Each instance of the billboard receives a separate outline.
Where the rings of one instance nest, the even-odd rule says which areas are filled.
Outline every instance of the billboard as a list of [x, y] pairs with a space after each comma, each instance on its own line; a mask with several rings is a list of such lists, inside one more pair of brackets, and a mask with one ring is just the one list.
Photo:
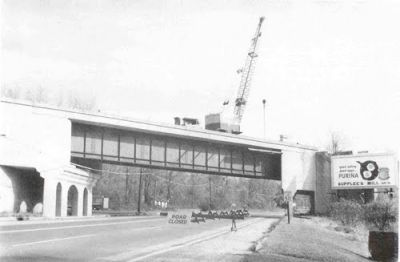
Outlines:
[[398, 162], [394, 154], [361, 154], [359, 155], [352, 155], [332, 156], [331, 161], [331, 167], [332, 189], [359, 189], [366, 188], [389, 187], [397, 187], [398, 183]]

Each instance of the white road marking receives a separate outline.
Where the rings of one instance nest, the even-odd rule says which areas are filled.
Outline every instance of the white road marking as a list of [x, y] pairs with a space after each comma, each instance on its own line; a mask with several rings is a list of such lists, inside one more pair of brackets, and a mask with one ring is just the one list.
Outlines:
[[[70, 237], [62, 238], [57, 238], [45, 240], [31, 242], [16, 244], [12, 245], [12, 247], [17, 247], [22, 246], [39, 244], [52, 242], [66, 240], [81, 238], [93, 236], [97, 235], [101, 235], [99, 234], [88, 234], [84, 235]], [[164, 227], [162, 226], [150, 226], [152, 227], [147, 227], [131, 229], [131, 231], [145, 230], [152, 229], [156, 229]]]
[[[99, 217], [94, 216], [90, 217], [65, 217], [61, 218], [59, 217], [52, 219], [29, 220], [25, 221], [0, 221], [0, 227], [8, 226], [21, 225], [30, 225], [51, 224], [64, 224], [78, 222], [85, 222], [113, 220], [127, 220], [142, 219], [145, 217], [141, 216], [121, 217], [109, 217], [111, 216], [105, 217]], [[160, 216], [150, 215], [152, 216], [146, 216], [145, 218], [155, 218]]]
[[81, 238], [93, 236], [96, 234], [87, 234], [89, 235], [84, 235], [71, 237], [61, 238], [57, 238], [45, 240], [32, 242], [17, 244], [16, 244], [11, 247], [17, 247], [31, 245], [46, 243], [59, 241], [66, 240]]
[[[215, 230], [204, 231], [198, 234], [191, 237], [186, 237], [182, 239], [172, 241], [155, 246], [153, 246], [143, 249], [143, 247], [140, 251], [134, 250], [126, 251], [126, 252], [106, 257], [99, 258], [96, 260], [103, 261], [136, 261], [167, 252], [184, 247], [195, 244], [226, 234], [231, 233], [230, 226], [223, 226], [223, 229], [219, 228]], [[239, 229], [250, 225], [260, 221], [260, 217], [249, 221], [238, 224], [237, 228]]]
[[[132, 262], [139, 261], [146, 258], [161, 254], [178, 249], [192, 245], [202, 242], [221, 236], [225, 234], [231, 233], [231, 231], [223, 230], [221, 233], [220, 231], [206, 237], [196, 238], [198, 239], [193, 239], [193, 240], [176, 246], [172, 246], [168, 248], [150, 253], [130, 260], [128, 260], [128, 262]], [[237, 227], [237, 229], [239, 229], [248, 226], [257, 222], [258, 221], [253, 221], [242, 225]]]
[[0, 234], [14, 233], [25, 232], [30, 232], [41, 231], [52, 230], [63, 229], [76, 228], [91, 227], [102, 226], [115, 225], [119, 224], [138, 223], [144, 222], [155, 221], [164, 219], [166, 218], [154, 218], [156, 219], [151, 219], [135, 221], [114, 222], [108, 223], [103, 223], [84, 225], [65, 226], [59, 227], [50, 227], [44, 228], [28, 229], [14, 230], [10, 230], [0, 231]]

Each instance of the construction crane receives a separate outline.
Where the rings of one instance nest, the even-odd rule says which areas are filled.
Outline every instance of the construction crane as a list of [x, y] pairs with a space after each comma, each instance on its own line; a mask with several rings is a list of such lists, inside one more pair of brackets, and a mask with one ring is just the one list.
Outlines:
[[248, 100], [251, 82], [253, 73], [254, 73], [255, 63], [258, 56], [257, 53], [257, 48], [260, 36], [261, 36], [261, 27], [265, 17], [260, 17], [258, 25], [254, 36], [252, 39], [251, 45], [247, 55], [245, 65], [242, 69], [237, 70], [242, 73], [239, 87], [236, 98], [234, 102], [233, 117], [229, 123], [224, 122], [222, 119], [221, 114], [211, 114], [207, 115], [205, 120], [206, 124], [206, 129], [215, 130], [233, 133], [240, 134], [240, 124], [243, 116], [244, 110]]
[[261, 27], [265, 17], [260, 17], [256, 32], [252, 40], [252, 43], [247, 56], [245, 66], [243, 69], [240, 84], [235, 102], [233, 124], [240, 125], [248, 98], [249, 94], [252, 77], [254, 71], [256, 59], [258, 57], [257, 52], [256, 54], [258, 41], [261, 35]]

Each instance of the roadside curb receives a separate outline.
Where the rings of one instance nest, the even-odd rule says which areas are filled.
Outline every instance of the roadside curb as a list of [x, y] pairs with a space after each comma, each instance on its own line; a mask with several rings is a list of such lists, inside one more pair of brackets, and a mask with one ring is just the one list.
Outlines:
[[254, 253], [259, 251], [262, 247], [262, 245], [263, 241], [267, 238], [269, 234], [275, 230], [280, 224], [281, 222], [286, 216], [281, 216], [277, 221], [272, 223], [268, 229], [264, 232], [262, 237], [261, 237], [255, 241], [253, 243], [248, 250]]

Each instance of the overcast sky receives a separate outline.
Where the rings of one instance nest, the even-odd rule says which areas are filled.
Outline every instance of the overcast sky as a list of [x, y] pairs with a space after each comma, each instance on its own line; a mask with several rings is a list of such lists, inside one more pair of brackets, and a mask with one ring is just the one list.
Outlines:
[[86, 95], [96, 97], [98, 107], [105, 112], [116, 112], [142, 119], [172, 123], [174, 116], [198, 117], [204, 124], [204, 115], [220, 111], [224, 100], [233, 98], [238, 88], [240, 77], [235, 71], [242, 67], [260, 16], [265, 16], [259, 48], [259, 55], [251, 88], [248, 105], [245, 111], [242, 126], [245, 135], [263, 138], [263, 119], [262, 98], [267, 100], [267, 138], [277, 140], [280, 134], [286, 134], [291, 141], [324, 147], [331, 131], [342, 133], [348, 148], [358, 150], [400, 150], [400, 1], [265, 1], [207, 1], [181, 0], [156, 1], [109, 0], [95, 1], [3, 0], [1, 15], [2, 87], [43, 87], [54, 90], [73, 88]]

